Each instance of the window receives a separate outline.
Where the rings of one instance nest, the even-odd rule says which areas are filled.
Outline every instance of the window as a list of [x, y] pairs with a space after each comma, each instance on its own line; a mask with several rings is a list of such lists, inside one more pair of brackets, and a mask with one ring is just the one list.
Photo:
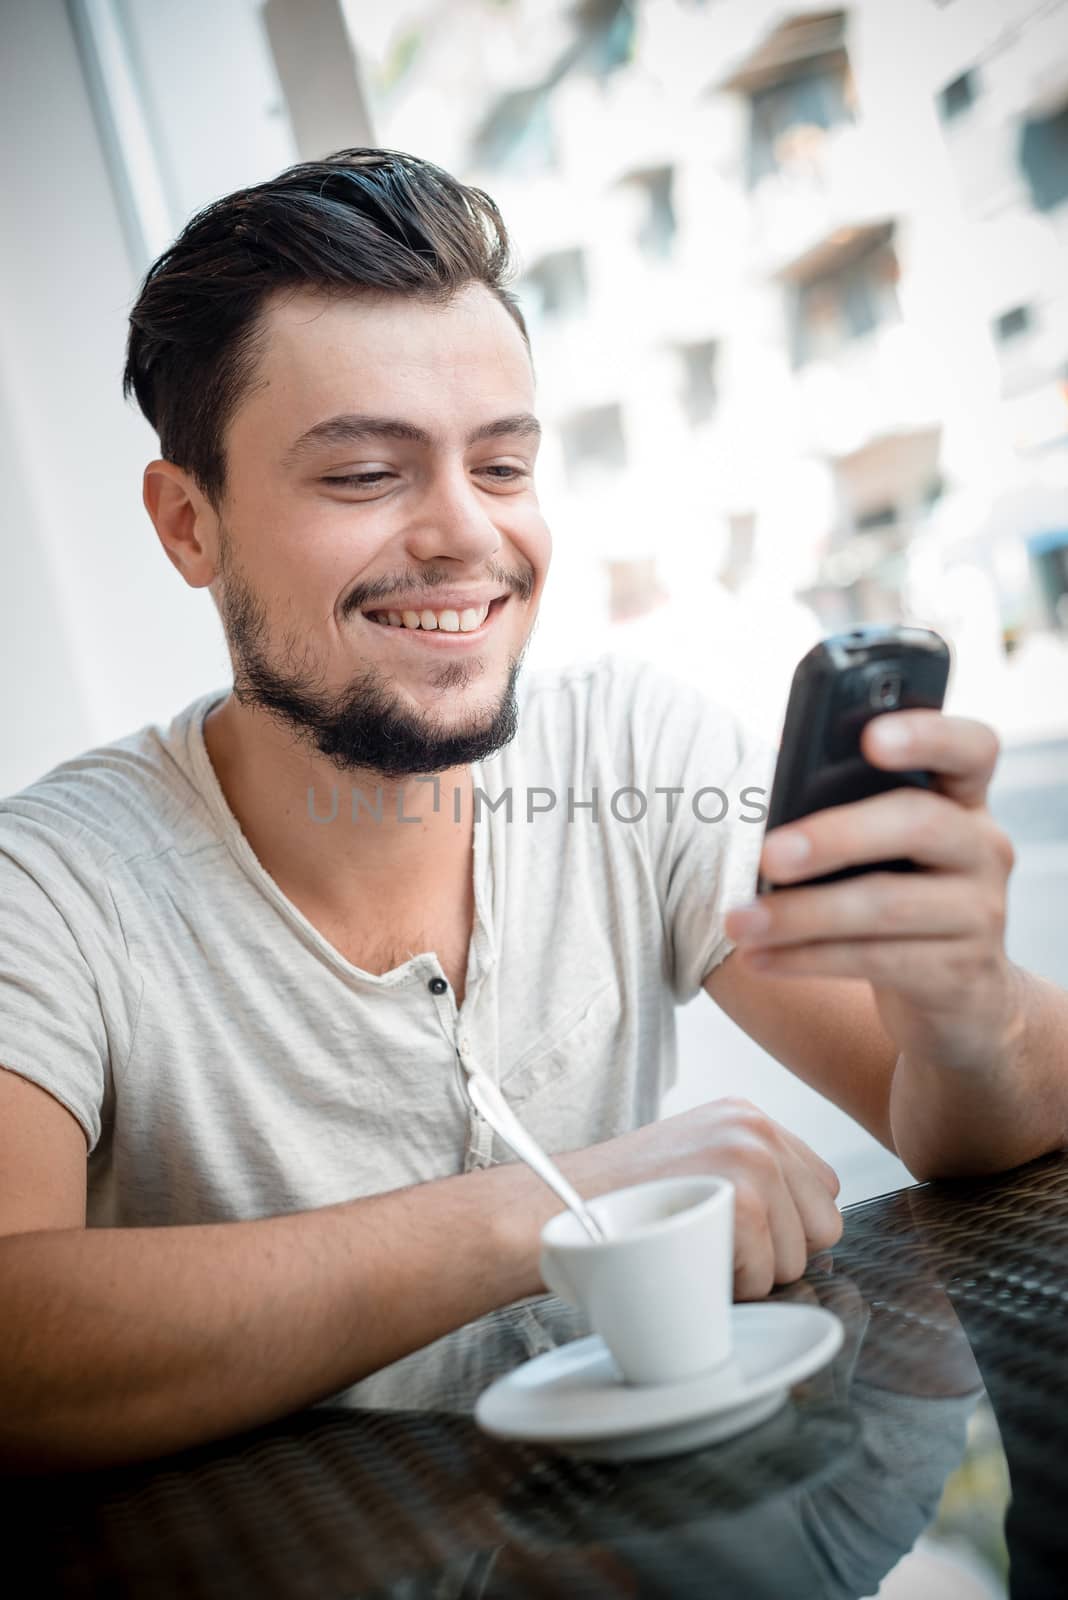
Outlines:
[[1009, 341], [1028, 332], [1032, 326], [1032, 314], [1029, 306], [1022, 305], [1013, 308], [998, 316], [994, 322], [994, 331], [996, 339], [1000, 342]]
[[618, 403], [577, 412], [561, 426], [561, 434], [566, 472], [571, 488], [580, 488], [595, 479], [622, 469], [627, 464], [621, 410]]
[[598, 77], [605, 77], [632, 59], [636, 42], [637, 24], [634, 6], [627, 0], [582, 0], [574, 8], [574, 13], [585, 38], [576, 53], [577, 60]]
[[872, 332], [878, 327], [901, 319], [897, 296], [898, 262], [891, 243], [882, 241], [837, 269], [812, 277], [798, 285], [793, 312], [792, 357], [795, 368], [810, 361], [835, 357], [850, 343]]
[[665, 259], [670, 256], [677, 227], [677, 221], [672, 198], [674, 171], [669, 165], [646, 172], [631, 174], [625, 181], [641, 190], [643, 201], [643, 215], [637, 232], [636, 241], [643, 255], [651, 259]]
[[814, 68], [756, 91], [751, 95], [751, 127], [748, 158], [748, 181], [751, 188], [764, 177], [788, 165], [791, 149], [798, 144], [797, 130], [816, 128], [825, 131], [852, 119], [849, 102], [848, 68], [844, 55], [838, 55]]
[[703, 341], [677, 346], [683, 380], [680, 392], [683, 409], [691, 426], [697, 426], [709, 420], [714, 414], [718, 400], [717, 379], [718, 345], [716, 341]]
[[943, 121], [951, 121], [964, 113], [974, 104], [979, 92], [978, 75], [974, 69], [965, 72], [947, 84], [940, 92], [937, 97], [939, 112]]
[[1068, 105], [1052, 116], [1024, 123], [1019, 144], [1019, 163], [1030, 190], [1032, 202], [1037, 210], [1044, 212], [1052, 210], [1068, 200]]
[[864, 533], [875, 530], [896, 526], [898, 519], [897, 507], [892, 504], [887, 504], [855, 516], [852, 529], [856, 533]]
[[1026, 541], [1040, 595], [1052, 626], [1068, 629], [1068, 531], [1058, 529], [1031, 535]]
[[550, 108], [550, 96], [546, 88], [520, 90], [504, 95], [485, 118], [471, 141], [471, 159], [474, 164], [506, 171], [510, 176], [533, 177], [557, 167], [557, 154]]
[[658, 576], [655, 557], [632, 560], [610, 560], [605, 563], [609, 580], [609, 617], [612, 622], [626, 621], [646, 614], [667, 598]]
[[588, 291], [583, 254], [580, 249], [571, 249], [551, 253], [543, 257], [528, 270], [523, 279], [522, 288], [524, 299], [529, 297], [535, 317], [564, 317], [581, 315], [586, 309]]
[[752, 512], [730, 514], [729, 519], [728, 546], [726, 558], [719, 574], [720, 580], [727, 589], [736, 590], [750, 570], [755, 545], [756, 517]]

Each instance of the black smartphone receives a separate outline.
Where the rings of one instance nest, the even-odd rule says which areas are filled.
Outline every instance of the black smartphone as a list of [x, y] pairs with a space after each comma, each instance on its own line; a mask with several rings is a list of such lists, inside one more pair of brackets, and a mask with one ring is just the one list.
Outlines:
[[[923, 770], [887, 770], [873, 766], [860, 751], [860, 733], [869, 719], [891, 711], [942, 708], [950, 669], [950, 648], [936, 632], [922, 627], [867, 625], [828, 637], [806, 654], [794, 672], [773, 780], [765, 832], [821, 809], [853, 802], [902, 786], [931, 788], [933, 775]], [[758, 875], [758, 894], [804, 883], [827, 883], [875, 870], [915, 871], [915, 863], [906, 858], [850, 866], [817, 877], [776, 885]]]

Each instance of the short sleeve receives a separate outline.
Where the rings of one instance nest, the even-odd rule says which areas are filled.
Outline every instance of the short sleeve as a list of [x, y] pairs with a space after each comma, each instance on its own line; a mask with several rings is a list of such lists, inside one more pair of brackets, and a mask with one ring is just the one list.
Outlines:
[[114, 910], [102, 872], [74, 859], [48, 839], [48, 832], [0, 809], [0, 1066], [41, 1086], [63, 1104], [82, 1125], [90, 1154], [100, 1140], [112, 1049], [125, 1043], [127, 1006], [114, 977], [114, 959], [108, 948], [115, 936]]
[[754, 896], [776, 750], [766, 739], [746, 728], [726, 705], [704, 696], [698, 688], [652, 668], [643, 668], [636, 681], [633, 703], [635, 758], [639, 771], [649, 773], [652, 861], [668, 944], [672, 987], [678, 1003], [685, 1003], [697, 993], [704, 979], [735, 947], [722, 928], [726, 910]]

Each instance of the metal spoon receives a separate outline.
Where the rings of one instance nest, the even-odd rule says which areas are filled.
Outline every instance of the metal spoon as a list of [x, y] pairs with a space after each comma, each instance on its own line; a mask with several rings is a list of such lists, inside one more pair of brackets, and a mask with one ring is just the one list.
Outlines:
[[509, 1148], [537, 1174], [557, 1195], [577, 1218], [592, 1241], [601, 1242], [607, 1237], [602, 1227], [579, 1195], [556, 1165], [524, 1128], [494, 1083], [480, 1071], [470, 1072], [466, 1079], [467, 1092], [474, 1106]]

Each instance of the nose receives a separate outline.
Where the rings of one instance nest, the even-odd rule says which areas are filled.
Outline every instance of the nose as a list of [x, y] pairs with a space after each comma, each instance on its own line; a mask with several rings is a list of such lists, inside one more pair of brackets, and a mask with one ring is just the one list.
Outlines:
[[407, 552], [417, 563], [450, 558], [472, 566], [485, 561], [502, 549], [502, 537], [492, 518], [492, 497], [485, 495], [470, 480], [462, 466], [442, 468], [433, 478], [405, 538]]

